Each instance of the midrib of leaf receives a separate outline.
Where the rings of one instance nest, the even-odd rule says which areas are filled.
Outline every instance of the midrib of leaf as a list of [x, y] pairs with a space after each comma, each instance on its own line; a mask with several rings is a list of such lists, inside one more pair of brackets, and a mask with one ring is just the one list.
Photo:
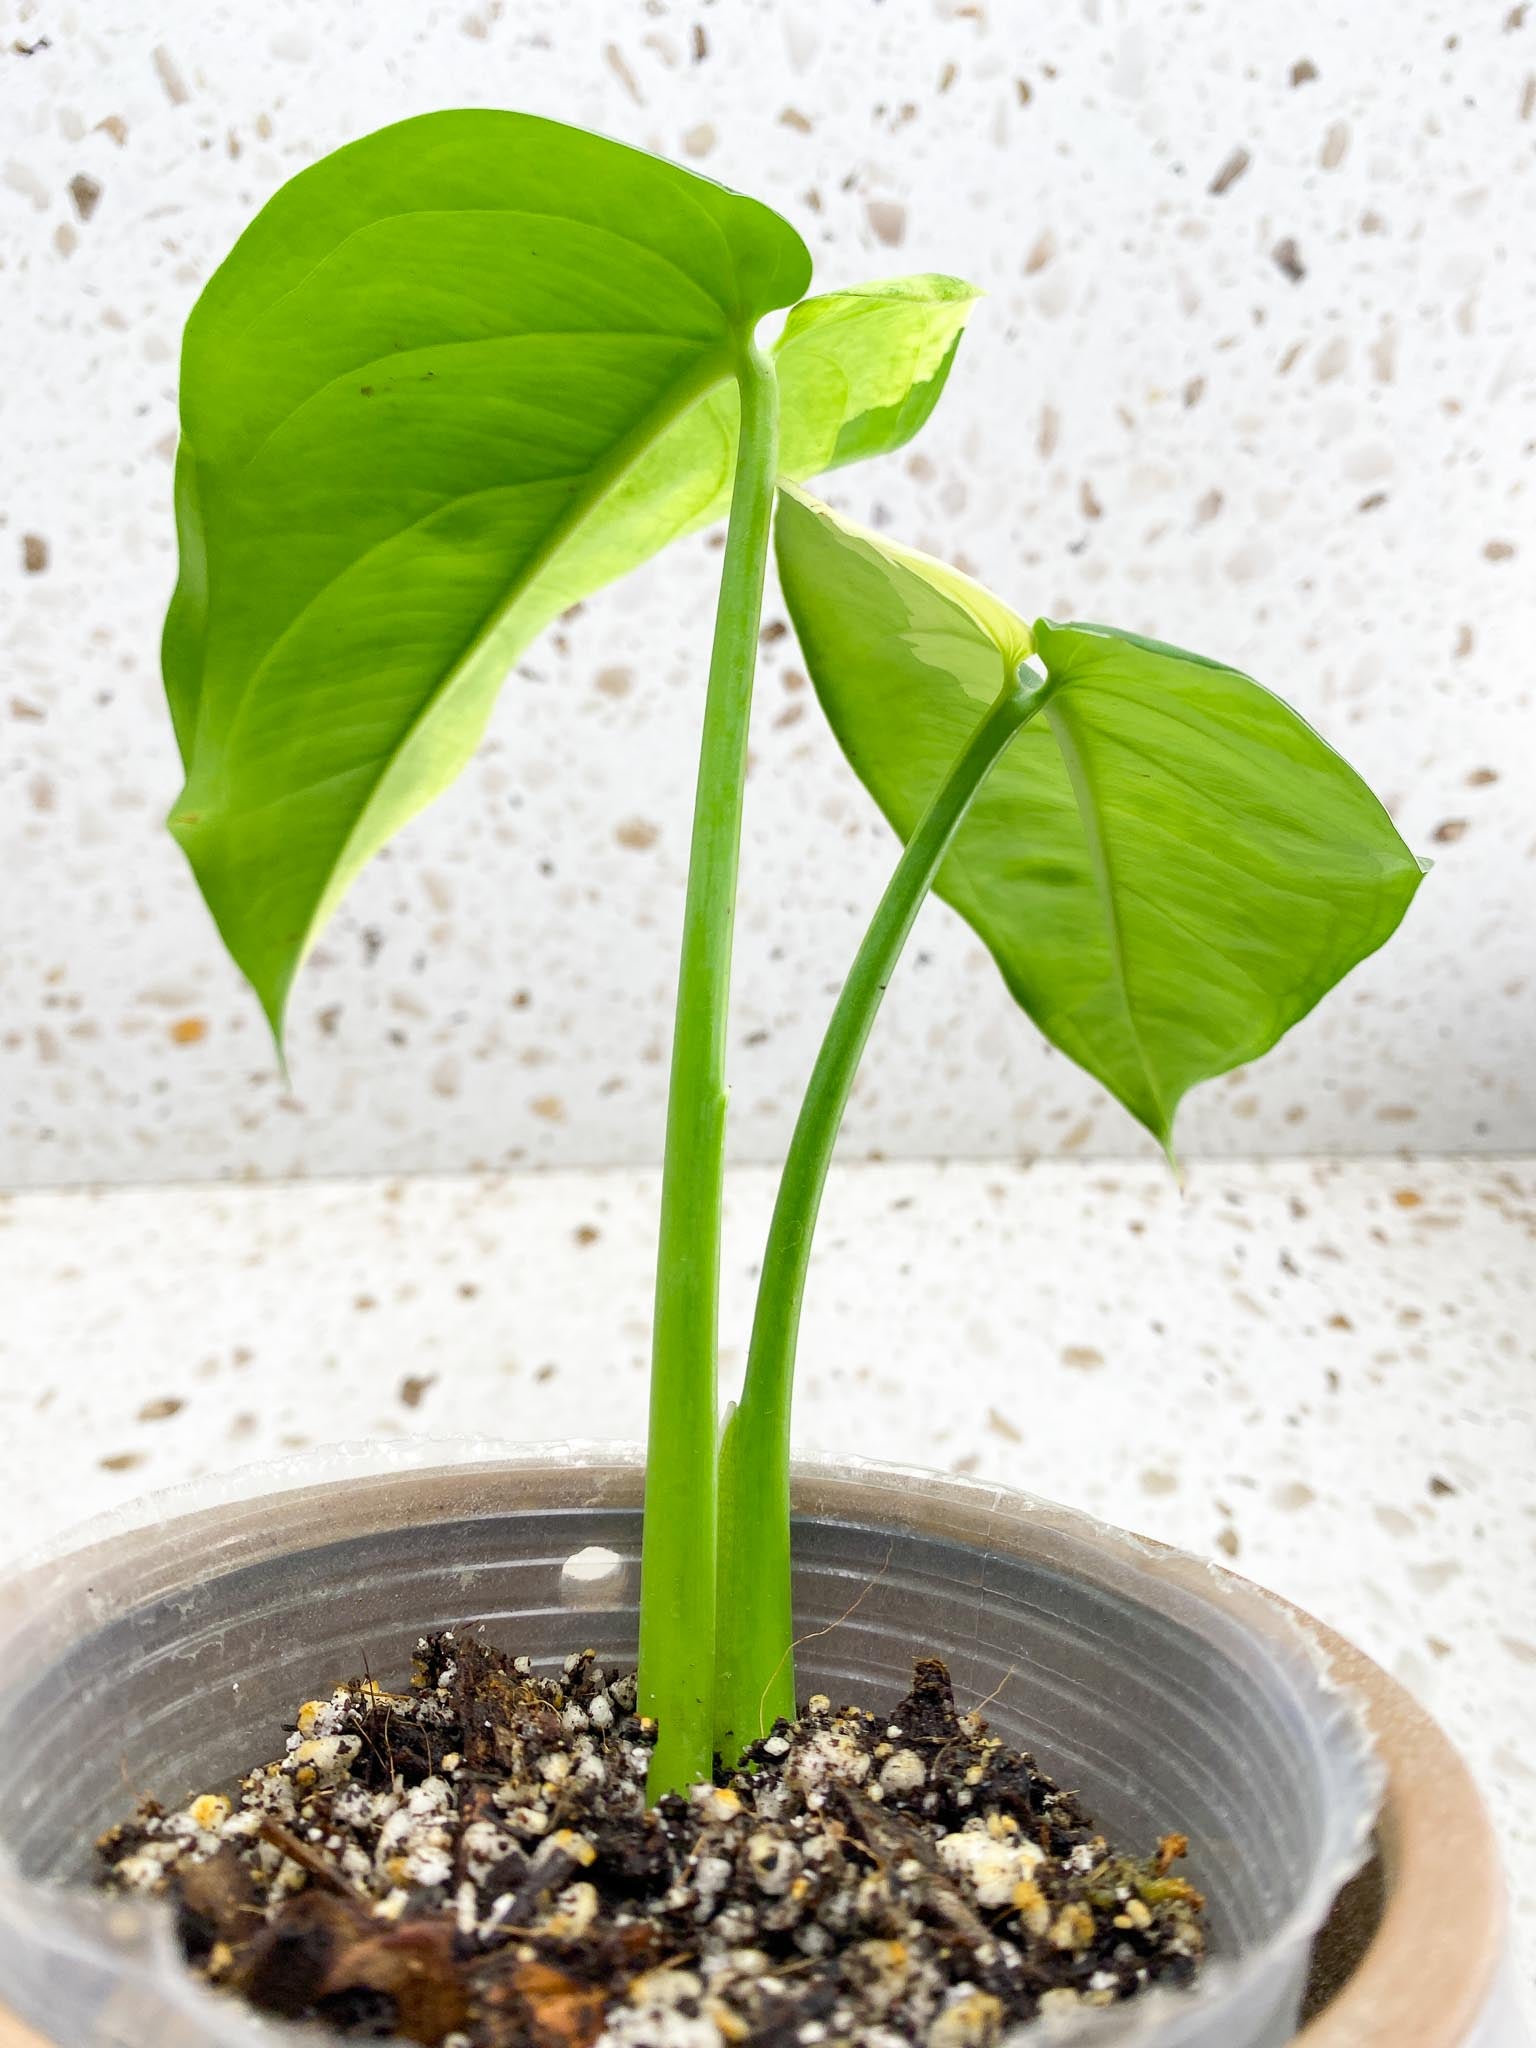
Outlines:
[[1106, 924], [1116, 989], [1128, 1033], [1150, 1096], [1160, 1118], [1159, 1142], [1168, 1149], [1171, 1125], [1159, 1083], [1149, 1060], [1132, 1002], [1125, 944], [1107, 838], [1099, 805], [1066, 710], [1067, 691], [1060, 691], [1041, 713], [1058, 746], [1072, 788]]
[[[478, 499], [498, 497], [508, 491], [542, 488], [591, 476], [590, 469], [567, 474], [525, 479], [518, 483], [490, 486], [478, 491], [444, 495], [426, 511], [376, 541], [349, 560], [308, 597], [241, 682], [225, 723], [223, 744], [227, 746], [237, 732], [254, 690], [284, 647], [336, 585], [376, 555], [427, 524], [449, 508], [460, 508]], [[472, 646], [455, 659], [449, 678], [473, 651]], [[536, 554], [533, 576], [538, 574], [545, 557]], [[482, 632], [491, 631], [505, 612], [504, 608]]]
[[385, 793], [389, 776], [425, 724], [520, 602], [527, 596], [565, 548], [620, 485], [629, 471], [670, 426], [727, 379], [729, 366], [716, 366], [711, 375], [701, 372], [672, 391], [619, 442], [594, 474], [594, 488], [557, 522], [505, 603], [484, 622], [411, 720], [409, 726], [381, 762], [370, 791], [332, 867], [330, 881], [320, 895], [275, 1005], [274, 1030], [279, 1037], [289, 987], [319, 930], [329, 918], [353, 876], [352, 853]]

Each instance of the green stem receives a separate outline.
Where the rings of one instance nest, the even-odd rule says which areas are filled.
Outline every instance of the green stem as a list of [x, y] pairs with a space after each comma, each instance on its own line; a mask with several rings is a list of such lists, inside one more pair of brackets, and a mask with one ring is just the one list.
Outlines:
[[906, 845], [841, 991], [816, 1061], [787, 1155], [767, 1239], [742, 1399], [728, 1420], [721, 1449], [719, 1599], [717, 1612], [716, 1747], [731, 1762], [780, 1717], [796, 1713], [791, 1624], [789, 1461], [793, 1368], [814, 1229], [837, 1136], [865, 1044], [899, 956], [957, 830], [986, 778], [1022, 725], [1043, 705], [1051, 686], [1021, 669], [986, 713]]
[[725, 1038], [750, 707], [777, 462], [778, 396], [773, 366], [749, 343], [738, 369], [741, 416], [733, 495], [724, 556], [704, 714], [684, 918], [664, 1158], [656, 1287], [640, 1619], [640, 1705], [660, 1727], [648, 1781], [652, 1799], [711, 1775], [713, 1735], [717, 1409], [716, 1356], [725, 1116]]

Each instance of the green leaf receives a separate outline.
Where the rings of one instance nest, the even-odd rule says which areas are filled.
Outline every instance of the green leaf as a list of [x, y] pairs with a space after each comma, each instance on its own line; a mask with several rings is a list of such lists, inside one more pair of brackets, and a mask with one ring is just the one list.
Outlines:
[[[800, 236], [771, 210], [661, 160], [534, 116], [471, 111], [425, 115], [355, 142], [296, 177], [259, 214], [198, 300], [184, 338], [176, 495], [181, 571], [162, 645], [166, 687], [187, 779], [171, 820], [227, 943], [279, 1033], [288, 992], [303, 954], [366, 859], [459, 772], [474, 750], [505, 674], [536, 634], [564, 608], [725, 507], [734, 455], [737, 365], [759, 319], [803, 292], [811, 264]], [[847, 367], [837, 388], [820, 351], [786, 333], [780, 352], [802, 462], [851, 431], [867, 450], [900, 444], [932, 397], [909, 400], [906, 376], [936, 391], [965, 310], [964, 287], [876, 287], [864, 318], [843, 321]], [[867, 335], [883, 321], [887, 367], [869, 364]]]
[[782, 390], [781, 467], [785, 476], [797, 481], [903, 446], [926, 423], [944, 388], [966, 318], [978, 294], [972, 286], [950, 276], [926, 275], [869, 284], [807, 300], [792, 308], [774, 353]]
[[777, 552], [787, 600], [816, 689], [850, 763], [904, 841], [990, 704], [1032, 646], [1046, 677], [1042, 708], [991, 774], [959, 832], [935, 887], [987, 943], [1012, 994], [1051, 1041], [1099, 1079], [1162, 1144], [1169, 1147], [1176, 1108], [1189, 1087], [1260, 1056], [1398, 926], [1423, 872], [1363, 781], [1297, 714], [1245, 674], [1195, 654], [1099, 626], [1026, 623], [959, 572], [853, 526], [802, 494], [781, 490]]

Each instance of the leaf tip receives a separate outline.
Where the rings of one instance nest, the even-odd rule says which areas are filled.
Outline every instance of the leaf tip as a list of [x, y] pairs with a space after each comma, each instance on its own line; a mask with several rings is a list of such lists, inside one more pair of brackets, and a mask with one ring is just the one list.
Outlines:
[[933, 273], [930, 278], [935, 297], [957, 304], [972, 304], [988, 296], [984, 288], [970, 281], [948, 273]]
[[285, 1035], [286, 994], [274, 1000], [270, 1000], [259, 989], [257, 993], [272, 1037], [274, 1057], [284, 1092], [291, 1092], [292, 1076]]

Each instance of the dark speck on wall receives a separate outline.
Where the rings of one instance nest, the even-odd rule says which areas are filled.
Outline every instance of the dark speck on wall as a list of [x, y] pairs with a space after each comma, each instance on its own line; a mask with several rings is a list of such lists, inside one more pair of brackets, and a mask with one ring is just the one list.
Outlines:
[[1215, 175], [1208, 189], [1212, 196], [1221, 196], [1244, 174], [1252, 160], [1247, 148], [1239, 147], [1232, 151]]
[[182, 1410], [186, 1403], [181, 1397], [164, 1396], [147, 1401], [138, 1409], [137, 1420], [147, 1423], [170, 1419]]

